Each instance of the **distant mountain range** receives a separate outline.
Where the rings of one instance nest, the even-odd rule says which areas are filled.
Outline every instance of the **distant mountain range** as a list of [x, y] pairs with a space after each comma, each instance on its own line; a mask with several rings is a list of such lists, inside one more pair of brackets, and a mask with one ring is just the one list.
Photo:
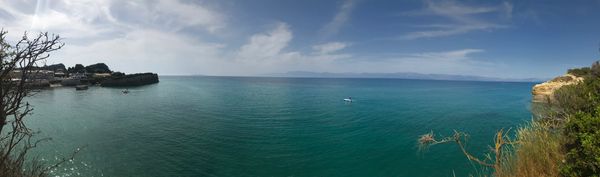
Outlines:
[[492, 81], [515, 82], [542, 82], [548, 79], [532, 78], [519, 79], [511, 78], [501, 78], [489, 77], [466, 75], [437, 74], [426, 74], [406, 72], [388, 73], [340, 73], [318, 72], [296, 71], [290, 71], [292, 72], [268, 74], [264, 76], [277, 77], [295, 77], [318, 78], [390, 78], [407, 79], [430, 80], [445, 80], [468, 81]]

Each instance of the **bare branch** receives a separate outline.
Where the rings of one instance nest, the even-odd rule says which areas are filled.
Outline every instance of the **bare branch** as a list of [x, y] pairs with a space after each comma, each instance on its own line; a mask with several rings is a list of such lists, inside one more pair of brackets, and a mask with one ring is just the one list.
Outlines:
[[7, 32], [2, 29], [0, 32], [0, 136], [0, 168], [1, 176], [43, 176], [47, 175], [48, 171], [59, 166], [69, 160], [72, 160], [81, 149], [77, 149], [69, 158], [64, 158], [56, 164], [45, 167], [33, 160], [29, 169], [24, 169], [24, 163], [27, 159], [27, 153], [33, 148], [37, 147], [39, 143], [50, 140], [45, 138], [35, 140], [33, 137], [38, 132], [34, 132], [26, 126], [25, 119], [32, 113], [33, 109], [24, 99], [35, 91], [31, 85], [36, 82], [36, 77], [39, 73], [38, 66], [50, 57], [49, 53], [60, 49], [65, 45], [61, 41], [60, 36], [46, 33], [40, 33], [34, 37], [30, 37], [26, 31], [22, 38], [13, 45], [8, 44], [6, 37]]
[[434, 134], [431, 132], [420, 136], [418, 140], [419, 148], [421, 150], [427, 149], [430, 146], [438, 144], [449, 143], [453, 142], [457, 144], [461, 150], [468, 160], [475, 162], [479, 164], [487, 167], [491, 167], [495, 169], [499, 169], [501, 164], [500, 161], [502, 159], [503, 147], [508, 144], [512, 144], [517, 143], [510, 140], [506, 135], [502, 129], [496, 133], [495, 141], [495, 145], [493, 149], [494, 156], [493, 160], [489, 156], [487, 159], [494, 161], [494, 163], [490, 163], [485, 160], [478, 158], [467, 151], [464, 144], [464, 140], [469, 136], [465, 133], [454, 130], [453, 136], [445, 137], [441, 139], [436, 139]]

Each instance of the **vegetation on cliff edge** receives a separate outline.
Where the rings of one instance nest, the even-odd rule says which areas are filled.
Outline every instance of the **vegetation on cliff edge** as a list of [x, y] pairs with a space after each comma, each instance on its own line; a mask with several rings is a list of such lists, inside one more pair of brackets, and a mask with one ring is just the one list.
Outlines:
[[506, 176], [533, 177], [546, 176], [550, 177], [559, 176], [573, 177], [586, 176], [600, 176], [600, 62], [596, 62], [590, 67], [571, 69], [567, 73], [580, 77], [584, 77], [584, 81], [578, 84], [563, 86], [554, 92], [555, 100], [550, 100], [546, 103], [535, 103], [532, 107], [534, 118], [531, 123], [521, 126], [510, 137], [508, 132], [500, 130], [495, 138], [495, 143], [489, 155], [482, 157], [476, 157], [463, 149], [465, 143], [461, 137], [467, 134], [462, 132], [455, 132], [455, 136], [440, 138], [436, 138], [431, 132], [420, 137], [419, 142], [420, 147], [446, 143], [456, 143], [468, 159], [481, 165], [482, 168], [493, 170], [491, 176], [501, 177]]

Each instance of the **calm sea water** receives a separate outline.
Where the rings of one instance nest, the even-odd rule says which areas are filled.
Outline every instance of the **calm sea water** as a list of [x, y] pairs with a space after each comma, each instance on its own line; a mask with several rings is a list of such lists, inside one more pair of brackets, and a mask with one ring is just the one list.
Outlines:
[[[53, 137], [52, 141], [43, 144], [34, 152], [49, 163], [77, 148], [85, 146], [75, 159], [53, 172], [59, 176], [405, 176], [409, 177], [428, 176], [465, 176], [475, 171], [474, 165], [468, 162], [457, 146], [451, 144], [434, 146], [424, 153], [418, 153], [416, 141], [419, 135], [432, 131], [444, 135], [451, 135], [453, 128], [470, 133], [468, 149], [476, 154], [488, 153], [495, 130], [517, 126], [531, 119], [529, 108], [532, 83], [433, 81], [390, 79], [326, 79], [203, 77], [161, 77], [161, 83], [132, 89], [130, 94], [123, 95], [120, 89], [93, 87], [85, 91], [77, 91], [73, 88], [58, 88], [42, 91], [29, 100], [35, 107], [34, 115], [30, 119], [30, 127], [42, 132], [39, 137]], [[356, 102], [346, 104], [342, 99], [352, 95]]]

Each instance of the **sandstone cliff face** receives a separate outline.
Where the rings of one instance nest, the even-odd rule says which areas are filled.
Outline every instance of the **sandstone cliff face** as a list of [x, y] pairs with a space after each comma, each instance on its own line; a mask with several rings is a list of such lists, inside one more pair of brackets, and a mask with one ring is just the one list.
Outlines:
[[533, 99], [531, 100], [534, 102], [547, 102], [549, 99], [550, 101], [554, 99], [553, 95], [555, 91], [563, 86], [568, 85], [570, 85], [582, 82], [584, 79], [583, 77], [579, 77], [569, 74], [565, 74], [567, 75], [560, 76], [553, 79], [549, 81], [539, 84], [535, 85], [532, 90]]

